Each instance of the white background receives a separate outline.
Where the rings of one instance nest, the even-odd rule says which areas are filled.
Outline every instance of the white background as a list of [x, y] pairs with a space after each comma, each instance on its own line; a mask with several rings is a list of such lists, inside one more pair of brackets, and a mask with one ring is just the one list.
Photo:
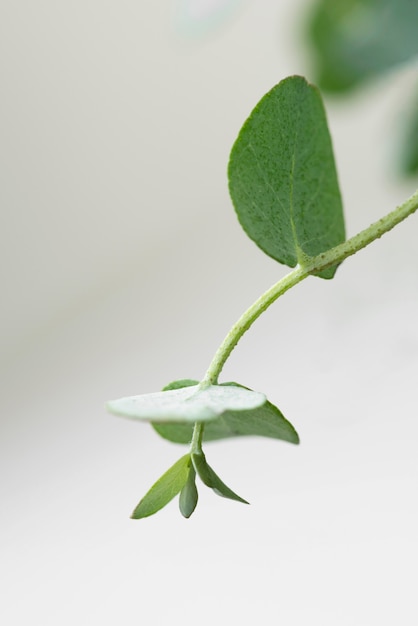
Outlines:
[[[261, 96], [283, 77], [298, 72], [311, 79], [312, 64], [302, 36], [308, 1], [242, 2], [204, 28], [180, 15], [181, 3], [120, 0], [15, 0], [0, 7], [1, 117], [1, 427], [1, 621], [5, 624], [147, 624], [268, 624], [336, 626], [417, 625], [416, 568], [418, 549], [416, 378], [418, 365], [417, 220], [416, 216], [339, 268], [335, 281], [307, 280], [270, 309], [241, 342], [225, 368], [224, 376], [266, 393], [295, 425], [301, 437], [301, 447], [262, 438], [222, 442], [207, 447], [207, 459], [228, 485], [252, 503], [250, 507], [221, 499], [202, 487], [198, 509], [189, 521], [180, 516], [175, 501], [153, 518], [133, 522], [128, 515], [148, 488], [184, 451], [158, 438], [149, 427], [106, 415], [105, 400], [159, 389], [173, 378], [201, 378], [218, 344], [241, 312], [286, 271], [261, 253], [240, 229], [228, 196], [225, 172], [229, 151], [243, 121]], [[414, 191], [413, 182], [400, 182], [392, 171], [390, 155], [414, 68], [381, 79], [342, 102], [326, 100], [346, 210], [349, 236], [390, 210]]]

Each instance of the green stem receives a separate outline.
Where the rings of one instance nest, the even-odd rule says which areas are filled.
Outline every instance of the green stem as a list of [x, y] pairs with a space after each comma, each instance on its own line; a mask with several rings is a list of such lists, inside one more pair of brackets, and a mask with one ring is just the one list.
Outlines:
[[[418, 209], [418, 190], [411, 197], [393, 211], [350, 239], [335, 247], [314, 257], [308, 258], [301, 264], [274, 285], [259, 298], [239, 319], [234, 325], [216, 352], [202, 382], [206, 384], [216, 384], [223, 367], [239, 340], [264, 311], [284, 293], [310, 275], [315, 274], [327, 268], [338, 264], [379, 238], [413, 213]], [[196, 423], [195, 432], [198, 425]]]
[[202, 443], [204, 428], [204, 422], [196, 422], [194, 425], [192, 440], [190, 446], [190, 454], [197, 454], [202, 453]]
[[204, 382], [210, 384], [216, 384], [220, 373], [225, 363], [240, 339], [256, 320], [269, 306], [289, 289], [300, 282], [309, 275], [304, 268], [298, 267], [283, 278], [262, 295], [239, 319], [234, 325], [218, 349], [204, 377]]

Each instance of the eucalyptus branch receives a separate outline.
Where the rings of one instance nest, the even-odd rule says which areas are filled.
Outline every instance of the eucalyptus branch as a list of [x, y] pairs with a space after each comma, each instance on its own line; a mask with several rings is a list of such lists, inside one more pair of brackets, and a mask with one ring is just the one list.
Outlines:
[[380, 237], [418, 209], [418, 191], [396, 209], [350, 239], [346, 240], [343, 212], [331, 141], [322, 100], [318, 90], [298, 76], [285, 79], [263, 97], [244, 124], [232, 149], [228, 168], [229, 190], [238, 218], [246, 233], [264, 252], [277, 261], [294, 269], [262, 295], [236, 322], [216, 352], [202, 381], [187, 379], [174, 380], [160, 392], [124, 398], [108, 403], [108, 409], [118, 415], [151, 422], [157, 433], [168, 441], [189, 445], [189, 452], [180, 458], [150, 489], [135, 509], [132, 516], [137, 519], [154, 514], [179, 494], [179, 505], [182, 515], [187, 518], [194, 512], [198, 500], [196, 476], [218, 495], [241, 502], [247, 502], [224, 484], [206, 461], [203, 446], [204, 442], [249, 435], [267, 437], [298, 444], [300, 440], [295, 429], [276, 406], [269, 402], [265, 395], [236, 383], [218, 383], [218, 378], [226, 361], [241, 338], [266, 309], [291, 288], [309, 276], [325, 279], [332, 279], [339, 264]]

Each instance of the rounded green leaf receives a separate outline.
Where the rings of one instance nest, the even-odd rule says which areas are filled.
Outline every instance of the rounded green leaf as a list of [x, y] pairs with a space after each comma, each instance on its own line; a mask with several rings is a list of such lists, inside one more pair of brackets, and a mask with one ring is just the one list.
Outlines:
[[216, 419], [228, 410], [241, 411], [251, 409], [263, 405], [266, 401], [264, 394], [237, 387], [228, 387], [216, 385], [203, 386], [194, 385], [168, 391], [123, 398], [107, 403], [107, 409], [112, 413], [129, 418], [154, 422], [202, 422]]
[[[290, 442], [295, 444], [299, 444], [299, 437], [294, 427], [283, 415], [278, 408], [266, 400], [264, 405], [252, 410], [238, 412], [234, 411], [227, 411], [217, 419], [206, 423], [202, 440], [205, 442], [243, 436], [259, 436], [273, 438]], [[188, 423], [153, 423], [153, 427], [160, 436], [175, 443], [186, 444], [190, 443], [193, 432], [193, 425]], [[171, 383], [163, 389], [167, 390], [184, 386], [195, 385], [196, 381], [185, 379]], [[236, 383], [221, 383], [225, 386], [241, 386]]]
[[183, 488], [187, 482], [191, 467], [191, 459], [189, 453], [179, 459], [151, 488], [138, 504], [131, 516], [134, 519], [141, 519], [153, 515], [169, 503]]
[[[239, 220], [246, 233], [267, 254], [281, 263], [293, 267], [343, 242], [345, 238], [345, 232], [342, 206], [331, 141], [324, 108], [319, 91], [302, 77], [294, 76], [284, 80], [263, 97], [243, 126], [231, 152], [228, 170], [230, 194]], [[332, 278], [335, 273], [336, 267], [321, 271], [319, 275], [324, 278]]]

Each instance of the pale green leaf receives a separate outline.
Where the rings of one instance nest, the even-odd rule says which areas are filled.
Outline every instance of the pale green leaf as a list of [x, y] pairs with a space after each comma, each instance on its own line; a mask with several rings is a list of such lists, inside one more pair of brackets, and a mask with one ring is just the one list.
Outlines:
[[[263, 97], [243, 126], [231, 152], [228, 171], [230, 194], [239, 220], [246, 233], [267, 254], [278, 261], [292, 267], [299, 263], [303, 265], [306, 260], [328, 250], [344, 241], [345, 233], [342, 205], [332, 147], [324, 108], [319, 91], [302, 77], [294, 76], [284, 80]], [[324, 278], [332, 278], [337, 268], [331, 267], [317, 274]]]
[[202, 422], [216, 419], [228, 410], [241, 411], [255, 408], [264, 404], [266, 400], [264, 394], [237, 387], [228, 387], [216, 385], [204, 386], [194, 385], [168, 391], [123, 398], [108, 403], [107, 408], [112, 413], [129, 418], [154, 422]]

